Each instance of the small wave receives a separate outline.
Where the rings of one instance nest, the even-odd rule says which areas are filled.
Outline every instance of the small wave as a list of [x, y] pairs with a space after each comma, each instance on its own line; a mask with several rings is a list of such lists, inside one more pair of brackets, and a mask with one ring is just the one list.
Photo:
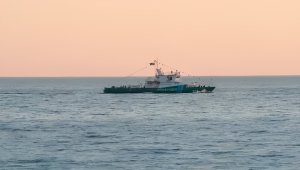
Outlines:
[[75, 93], [71, 92], [52, 92], [54, 93], [50, 92], [49, 93], [39, 92], [29, 92], [31, 93], [25, 92], [0, 92], [0, 95], [48, 95], [46, 96], [51, 95], [72, 95]]
[[61, 144], [70, 143], [70, 141], [62, 140], [56, 142], [59, 143], [63, 143]]
[[93, 134], [89, 134], [84, 136], [87, 138], [111, 138], [115, 136], [109, 135], [101, 135]]
[[280, 146], [286, 146], [299, 147], [300, 145], [300, 144], [285, 144], [283, 145], [277, 145]]
[[18, 131], [25, 132], [30, 132], [35, 130], [29, 129], [13, 128], [5, 127], [0, 129], [3, 131], [7, 131], [18, 132]]
[[149, 151], [155, 154], [174, 154], [172, 153], [176, 152], [180, 150], [179, 148], [176, 148], [172, 149], [148, 149], [145, 151]]
[[33, 93], [28, 93], [14, 92], [3, 92], [5, 93], [0, 93], [1, 96], [2, 94], [5, 95], [20, 95], [27, 94], [31, 94]]
[[210, 152], [214, 155], [221, 155], [226, 154], [230, 154], [234, 151], [212, 151], [214, 152]]
[[254, 156], [261, 157], [265, 157], [263, 158], [272, 157], [282, 157], [285, 155], [279, 154], [265, 154], [261, 155], [256, 155]]
[[201, 119], [196, 119], [195, 122], [201, 122], [208, 121], [210, 119], [204, 118], [199, 118]]
[[263, 130], [254, 130], [252, 131], [247, 132], [249, 133], [253, 133], [258, 134], [263, 133], [267, 133], [269, 131]]
[[34, 159], [30, 160], [31, 159], [27, 160], [18, 160], [15, 162], [23, 164], [40, 163], [43, 162], [49, 162], [47, 160], [43, 159]]
[[121, 142], [113, 141], [105, 141], [101, 142], [95, 142], [90, 145], [96, 145], [109, 144], [116, 144]]
[[267, 121], [274, 122], [287, 121], [290, 119], [271, 119]]
[[158, 103], [156, 102], [150, 102], [146, 104], [152, 105], [156, 105]]
[[293, 145], [289, 145], [292, 146], [300, 146], [300, 144], [291, 144]]
[[93, 113], [90, 115], [107, 115], [109, 114], [103, 113]]
[[124, 151], [135, 152], [139, 154], [173, 154], [181, 150], [179, 148], [167, 149], [162, 149], [164, 148], [158, 149], [135, 149], [123, 148], [125, 149], [120, 149]]

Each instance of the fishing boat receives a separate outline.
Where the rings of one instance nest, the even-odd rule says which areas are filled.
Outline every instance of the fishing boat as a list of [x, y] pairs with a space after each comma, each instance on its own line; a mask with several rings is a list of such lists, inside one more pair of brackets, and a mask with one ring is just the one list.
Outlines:
[[155, 61], [148, 64], [151, 64], [149, 65], [155, 67], [155, 75], [146, 79], [144, 84], [142, 85], [127, 85], [121, 86], [115, 87], [117, 86], [105, 87], [104, 89], [104, 93], [212, 93], [215, 88], [216, 87], [203, 85], [201, 84], [196, 82], [189, 84], [182, 83], [181, 78], [181, 73], [178, 71], [172, 71], [169, 73], [164, 73], [161, 67], [159, 66], [160, 64], [157, 60], [153, 60]]

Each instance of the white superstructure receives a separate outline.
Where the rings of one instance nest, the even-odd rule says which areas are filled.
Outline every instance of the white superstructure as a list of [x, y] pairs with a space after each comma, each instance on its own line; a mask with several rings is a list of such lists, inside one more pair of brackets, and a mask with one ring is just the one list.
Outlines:
[[181, 82], [181, 76], [179, 71], [178, 73], [177, 69], [175, 72], [171, 71], [170, 73], [164, 73], [162, 70], [162, 68], [159, 68], [159, 64], [157, 60], [156, 60], [152, 63], [149, 64], [152, 65], [156, 65], [156, 69], [155, 70], [156, 72], [154, 77], [150, 77], [146, 79], [145, 84], [145, 88], [160, 88], [176, 86], [183, 84]]

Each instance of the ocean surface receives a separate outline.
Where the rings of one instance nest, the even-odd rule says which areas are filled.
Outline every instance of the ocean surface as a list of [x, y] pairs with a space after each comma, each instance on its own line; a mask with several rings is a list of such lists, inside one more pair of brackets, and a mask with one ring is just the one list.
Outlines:
[[[104, 86], [143, 83], [144, 78], [140, 77], [134, 78], [0, 78], [0, 169], [67, 169], [140, 170], [147, 169], [152, 170], [181, 169], [185, 170], [194, 169], [221, 169], [274, 170], [278, 169], [289, 170], [300, 170], [300, 76], [266, 77], [197, 77], [196, 79], [217, 86], [213, 94], [102, 94]], [[186, 78], [186, 82], [191, 82], [193, 78]]]

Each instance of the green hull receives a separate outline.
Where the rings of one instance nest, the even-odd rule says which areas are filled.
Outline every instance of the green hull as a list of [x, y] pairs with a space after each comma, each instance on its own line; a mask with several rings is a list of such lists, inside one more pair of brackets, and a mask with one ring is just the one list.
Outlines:
[[120, 87], [115, 87], [113, 86], [109, 88], [105, 88], [104, 91], [104, 93], [192, 93], [199, 92], [208, 93], [212, 92], [215, 88], [216, 87], [204, 86], [200, 86], [192, 87], [185, 85], [180, 85], [182, 86], [177, 86], [162, 88], [152, 88], [138, 87], [140, 88], [122, 86]]

